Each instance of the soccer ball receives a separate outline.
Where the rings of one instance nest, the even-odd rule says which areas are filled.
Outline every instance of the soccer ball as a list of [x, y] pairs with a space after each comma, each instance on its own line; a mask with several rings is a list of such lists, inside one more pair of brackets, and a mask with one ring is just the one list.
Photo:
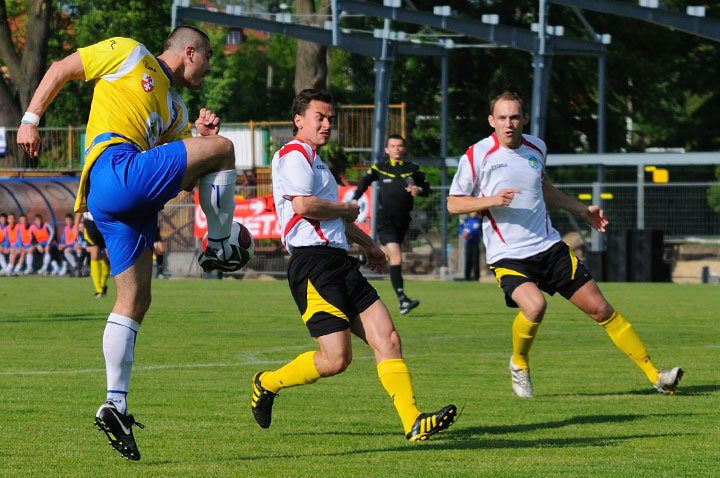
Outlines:
[[244, 267], [254, 255], [255, 242], [253, 237], [247, 228], [242, 224], [238, 222], [233, 222], [231, 233], [230, 243], [239, 247], [240, 252], [242, 259], [240, 268]]
[[[237, 247], [241, 257], [241, 262], [239, 267], [234, 270], [238, 270], [246, 265], [254, 255], [255, 242], [253, 237], [247, 228], [241, 223], [234, 221], [232, 225], [230, 238], [229, 240], [230, 244]], [[207, 246], [208, 238], [208, 234], [206, 233], [202, 240], [202, 249], [205, 250]]]

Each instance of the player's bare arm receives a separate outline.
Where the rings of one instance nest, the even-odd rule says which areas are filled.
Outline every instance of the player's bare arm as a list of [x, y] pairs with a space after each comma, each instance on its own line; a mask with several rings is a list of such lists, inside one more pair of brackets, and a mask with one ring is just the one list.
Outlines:
[[362, 249], [367, 261], [366, 264], [372, 271], [379, 273], [383, 273], [386, 266], [386, 258], [385, 254], [372, 239], [354, 223], [347, 223], [345, 230], [346, 237], [351, 241], [359, 245]]
[[454, 215], [461, 214], [466, 214], [472, 212], [480, 212], [491, 207], [506, 206], [510, 205], [516, 193], [521, 195], [522, 191], [515, 189], [503, 189], [495, 195], [479, 198], [471, 196], [458, 196], [452, 195], [447, 198], [447, 208], [449, 213]]
[[292, 205], [294, 212], [304, 217], [321, 221], [339, 218], [343, 218], [348, 223], [353, 222], [357, 217], [360, 211], [360, 207], [356, 204], [340, 202], [334, 202], [323, 199], [316, 196], [295, 196], [292, 200]]
[[[85, 79], [85, 73], [80, 54], [76, 52], [63, 59], [52, 64], [45, 74], [34, 94], [28, 107], [27, 111], [40, 117], [66, 83], [72, 79]], [[31, 156], [39, 155], [40, 137], [36, 124], [24, 123], [19, 126], [17, 137], [17, 143]]]
[[609, 222], [604, 216], [604, 212], [599, 206], [595, 205], [588, 206], [558, 190], [549, 180], [544, 179], [542, 184], [544, 200], [547, 204], [564, 209], [577, 215], [597, 231], [604, 232], [605, 228]]

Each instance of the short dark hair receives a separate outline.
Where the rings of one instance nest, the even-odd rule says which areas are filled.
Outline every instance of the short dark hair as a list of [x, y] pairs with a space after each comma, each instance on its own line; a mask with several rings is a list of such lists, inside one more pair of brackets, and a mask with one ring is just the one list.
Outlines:
[[4, 213], [0, 213], [0, 217], [2, 217], [6, 219], [8, 218], [6, 217], [8, 217], [6, 213], [2, 212]]
[[303, 115], [307, 109], [311, 101], [315, 100], [327, 103], [334, 106], [334, 99], [329, 91], [322, 89], [303, 89], [294, 99], [292, 105], [292, 114], [291, 119], [293, 123], [293, 135], [297, 134], [298, 129], [294, 122], [295, 115]]
[[512, 101], [516, 101], [520, 104], [521, 113], [523, 114], [525, 113], [523, 101], [519, 94], [513, 91], [507, 90], [502, 93], [491, 100], [489, 105], [490, 109], [489, 115], [493, 115], [494, 109], [495, 104], [500, 100]]
[[[163, 51], [170, 50], [174, 45], [179, 37], [185, 36], [189, 33], [193, 32], [206, 40], [209, 45], [210, 40], [207, 34], [202, 30], [198, 28], [191, 25], [179, 25], [169, 34], [164, 43], [163, 47]], [[200, 45], [195, 44], [195, 48]]]
[[387, 137], [386, 144], [386, 148], [389, 143], [389, 140], [392, 139], [401, 140], [404, 146], [406, 144], [406, 140], [405, 139], [402, 135], [396, 134], [391, 134]]
[[63, 217], [67, 218], [74, 219], [74, 215], [72, 213], [68, 213]]
[[38, 219], [38, 218], [42, 220], [43, 218], [44, 217], [40, 214], [35, 214], [34, 217], [34, 219]]

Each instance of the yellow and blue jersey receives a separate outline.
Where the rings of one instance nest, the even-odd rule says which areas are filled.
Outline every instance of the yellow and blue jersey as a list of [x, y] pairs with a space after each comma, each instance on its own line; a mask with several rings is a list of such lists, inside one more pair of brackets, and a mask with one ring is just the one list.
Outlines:
[[84, 68], [86, 81], [95, 80], [95, 88], [86, 131], [85, 160], [74, 210], [78, 212], [87, 211], [87, 195], [89, 172], [98, 156], [111, 144], [128, 143], [134, 145], [142, 152], [166, 143], [191, 137], [187, 109], [179, 95], [171, 89], [172, 83], [170, 72], [140, 43], [129, 38], [115, 37], [87, 47], [78, 49]]

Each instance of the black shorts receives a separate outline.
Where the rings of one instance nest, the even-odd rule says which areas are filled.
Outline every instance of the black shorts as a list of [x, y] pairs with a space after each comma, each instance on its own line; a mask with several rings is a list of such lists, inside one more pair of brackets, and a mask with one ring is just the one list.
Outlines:
[[385, 245], [389, 243], [395, 243], [402, 244], [409, 227], [410, 217], [399, 217], [387, 215], [380, 212], [377, 213], [376, 224], [377, 236], [380, 244]]
[[568, 299], [579, 289], [593, 278], [582, 262], [577, 259], [572, 250], [565, 242], [560, 241], [547, 250], [536, 255], [523, 259], [502, 259], [489, 266], [495, 275], [499, 285], [504, 291], [507, 307], [518, 307], [511, 297], [515, 289], [520, 285], [527, 282], [533, 282], [543, 291], [551, 295], [558, 291], [564, 298]]
[[94, 221], [92, 221], [85, 219], [83, 223], [84, 225], [84, 236], [89, 246], [99, 246], [100, 249], [104, 249], [106, 247], [105, 242]]
[[303, 319], [312, 337], [317, 337], [348, 329], [352, 320], [379, 299], [377, 292], [360, 272], [357, 259], [347, 255], [345, 250], [321, 246], [295, 248], [291, 256], [288, 267], [288, 281], [291, 292]]

